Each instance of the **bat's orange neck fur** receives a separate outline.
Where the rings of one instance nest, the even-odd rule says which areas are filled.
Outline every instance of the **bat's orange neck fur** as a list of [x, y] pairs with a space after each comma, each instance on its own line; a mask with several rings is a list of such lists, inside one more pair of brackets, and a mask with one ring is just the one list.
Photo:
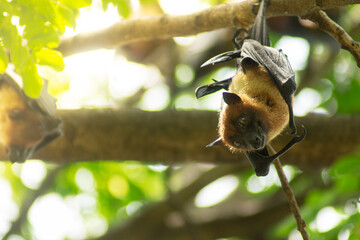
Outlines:
[[238, 151], [238, 149], [233, 146], [233, 144], [229, 138], [235, 135], [237, 130], [233, 124], [235, 119], [244, 113], [256, 112], [257, 116], [262, 120], [262, 124], [267, 133], [267, 144], [275, 137], [281, 133], [288, 123], [289, 116], [288, 107], [278, 90], [275, 84], [264, 67], [253, 62], [244, 64], [245, 72], [239, 69], [239, 70], [233, 78], [228, 91], [238, 95], [242, 100], [241, 102], [230, 106], [226, 104], [220, 114], [219, 130], [219, 134], [222, 138], [223, 142], [233, 151]]

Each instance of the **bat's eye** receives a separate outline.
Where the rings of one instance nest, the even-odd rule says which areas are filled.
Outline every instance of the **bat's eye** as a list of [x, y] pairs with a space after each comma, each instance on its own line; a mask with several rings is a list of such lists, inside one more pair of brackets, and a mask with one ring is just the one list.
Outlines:
[[15, 110], [17, 109], [13, 110], [8, 110], [8, 114], [10, 119], [15, 120], [17, 120], [21, 118], [23, 114], [23, 112], [19, 110]]
[[235, 137], [231, 137], [231, 139], [233, 143], [234, 146], [240, 148], [242, 145], [240, 139], [238, 137], [234, 136]]
[[237, 119], [236, 124], [237, 126], [241, 128], [245, 128], [247, 124], [247, 119], [245, 117], [241, 117]]
[[238, 140], [234, 140], [233, 143], [236, 147], [240, 147], [241, 145], [239, 141]]

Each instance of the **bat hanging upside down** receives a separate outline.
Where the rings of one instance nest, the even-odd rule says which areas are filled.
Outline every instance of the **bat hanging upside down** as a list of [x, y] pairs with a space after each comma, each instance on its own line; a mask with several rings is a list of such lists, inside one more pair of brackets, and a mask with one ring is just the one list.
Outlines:
[[236, 59], [238, 69], [234, 77], [199, 87], [196, 91], [197, 98], [204, 96], [222, 89], [228, 90], [223, 95], [224, 105], [220, 114], [219, 125], [219, 138], [207, 146], [225, 145], [233, 152], [243, 151], [251, 163], [257, 176], [266, 176], [273, 160], [287, 151], [295, 144], [303, 140], [306, 134], [305, 127], [302, 136], [295, 136], [286, 146], [273, 156], [269, 155], [266, 145], [273, 139], [281, 133], [288, 123], [292, 131], [290, 135], [296, 135], [296, 129], [292, 107], [293, 95], [296, 89], [295, 75], [286, 56], [281, 51], [270, 47], [270, 43], [265, 15], [267, 2], [262, 0], [253, 28], [251, 38], [238, 42], [235, 35], [235, 44], [238, 49], [218, 55], [204, 63], [201, 67]]
[[56, 111], [55, 101], [47, 92], [46, 86], [43, 87], [41, 94], [37, 99], [33, 99], [26, 96], [14, 79], [7, 74], [0, 74], [0, 144], [4, 146], [9, 158], [13, 162], [22, 162], [31, 157], [32, 154], [41, 148], [45, 146], [58, 137], [62, 135], [61, 126], [61, 120], [55, 116], [55, 109]]

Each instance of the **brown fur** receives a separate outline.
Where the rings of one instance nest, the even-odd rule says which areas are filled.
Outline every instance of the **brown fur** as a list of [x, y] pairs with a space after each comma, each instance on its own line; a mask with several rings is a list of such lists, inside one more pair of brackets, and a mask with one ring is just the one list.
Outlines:
[[[44, 135], [44, 127], [42, 123], [42, 115], [38, 112], [31, 111], [25, 104], [23, 100], [12, 86], [5, 81], [2, 81], [0, 87], [0, 143], [6, 147], [15, 146], [22, 146], [26, 148], [30, 147], [39, 143], [43, 139]], [[18, 114], [19, 118], [11, 118], [12, 113]]]
[[[238, 95], [242, 100], [241, 102], [230, 106], [225, 104], [220, 114], [219, 127], [219, 134], [222, 138], [223, 143], [233, 151], [239, 151], [239, 149], [235, 147], [230, 139], [230, 136], [236, 135], [237, 130], [233, 123], [241, 114], [252, 113], [256, 113], [259, 119], [261, 119], [262, 125], [267, 133], [267, 139], [266, 143], [268, 143], [274, 138], [281, 133], [288, 123], [289, 116], [288, 107], [278, 90], [275, 84], [264, 67], [253, 62], [248, 62], [244, 64], [245, 72], [239, 70], [233, 78], [230, 86], [229, 91]], [[250, 149], [241, 149], [244, 150], [252, 150]]]

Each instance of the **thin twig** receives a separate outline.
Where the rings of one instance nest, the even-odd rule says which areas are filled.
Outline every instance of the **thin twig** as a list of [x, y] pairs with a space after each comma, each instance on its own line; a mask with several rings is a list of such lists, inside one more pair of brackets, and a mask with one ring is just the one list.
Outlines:
[[349, 51], [353, 56], [355, 59], [357, 63], [358, 67], [360, 67], [360, 43], [353, 40], [349, 34], [339, 25], [330, 18], [327, 15], [324, 11], [320, 10], [316, 11], [305, 17], [306, 18], [316, 23], [321, 30], [327, 33], [331, 36], [337, 41], [338, 41], [342, 48]]
[[[289, 203], [290, 207], [291, 210], [296, 220], [298, 227], [298, 229], [302, 236], [304, 240], [308, 240], [310, 239], [308, 234], [305, 228], [306, 227], [306, 223], [302, 217], [294, 194], [291, 188], [284, 172], [282, 168], [282, 165], [279, 158], [274, 159], [274, 165], [277, 171], [281, 184]], [[275, 153], [275, 151], [270, 144], [268, 145], [272, 152]]]

